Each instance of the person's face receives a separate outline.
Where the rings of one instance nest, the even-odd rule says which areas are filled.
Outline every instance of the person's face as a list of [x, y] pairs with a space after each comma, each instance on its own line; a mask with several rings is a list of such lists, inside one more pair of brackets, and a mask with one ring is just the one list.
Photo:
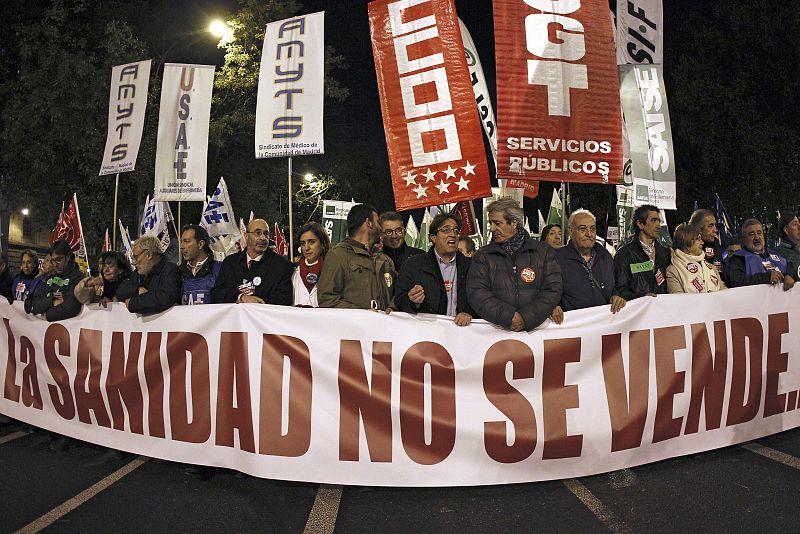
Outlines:
[[104, 280], [109, 281], [117, 281], [120, 274], [120, 270], [116, 261], [112, 258], [106, 258], [102, 266], [102, 275]]
[[689, 247], [687, 252], [691, 255], [695, 256], [699, 255], [703, 253], [703, 244], [704, 238], [702, 237], [702, 233], [696, 236], [689, 244]]
[[561, 247], [563, 243], [562, 231], [560, 227], [556, 226], [551, 228], [545, 240], [548, 245], [556, 249]]
[[745, 249], [756, 254], [762, 254], [764, 250], [764, 237], [763, 226], [760, 224], [753, 224], [744, 229], [743, 230], [743, 242], [742, 244]]
[[323, 249], [322, 244], [313, 231], [309, 230], [300, 235], [300, 246], [302, 254], [307, 264], [313, 263], [317, 261], [321, 255]]
[[435, 251], [441, 256], [451, 256], [455, 254], [458, 249], [458, 243], [459, 229], [455, 220], [451, 219], [446, 219], [431, 238]]
[[66, 256], [60, 253], [53, 253], [51, 256], [52, 274], [59, 274], [63, 273], [67, 264], [69, 260], [68, 256]]
[[254, 257], [261, 255], [266, 251], [269, 245], [269, 231], [265, 221], [261, 220], [252, 220], [248, 226], [246, 239], [248, 252]]
[[463, 240], [459, 240], [458, 243], [458, 249], [463, 255], [467, 257], [471, 257], [472, 256], [472, 252], [467, 248], [467, 243]]
[[381, 225], [381, 231], [382, 233], [381, 238], [384, 246], [393, 249], [399, 248], [402, 244], [404, 239], [404, 224], [400, 221], [386, 220]]
[[151, 251], [143, 249], [142, 247], [135, 243], [132, 248], [133, 264], [139, 274], [144, 275], [148, 274], [156, 262]]
[[660, 223], [660, 217], [658, 211], [649, 210], [646, 221], [643, 225], [637, 221], [637, 226], [639, 227], [642, 234], [653, 240], [658, 239], [661, 224]]
[[53, 273], [53, 266], [51, 256], [48, 254], [43, 258], [41, 268], [43, 274], [48, 276]]
[[504, 217], [501, 211], [489, 213], [490, 231], [491, 232], [493, 241], [499, 244], [506, 241], [517, 233], [518, 221], [514, 220], [510, 223], [507, 222]]
[[203, 249], [204, 243], [203, 241], [198, 241], [196, 238], [194, 229], [188, 229], [182, 233], [181, 238], [180, 246], [182, 257], [188, 262], [192, 263], [196, 261]]
[[34, 272], [35, 266], [34, 262], [32, 257], [28, 255], [23, 255], [20, 267], [22, 272], [26, 276], [30, 276]]
[[579, 251], [584, 252], [588, 252], [593, 248], [596, 238], [596, 222], [592, 217], [584, 213], [575, 216], [572, 223], [569, 228], [570, 240]]
[[716, 220], [714, 216], [710, 215], [706, 215], [704, 218], [703, 223], [701, 227], [701, 237], [703, 241], [708, 242], [715, 240], [718, 234], [718, 230], [716, 224]]
[[800, 243], [800, 221], [798, 217], [794, 217], [791, 222], [784, 227], [784, 230], [787, 236], [792, 242], [796, 244]]

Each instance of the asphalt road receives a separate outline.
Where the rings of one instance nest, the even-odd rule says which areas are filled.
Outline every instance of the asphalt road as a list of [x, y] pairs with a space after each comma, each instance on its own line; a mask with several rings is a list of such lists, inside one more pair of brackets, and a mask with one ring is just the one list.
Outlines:
[[0, 425], [0, 532], [206, 532], [486, 532], [797, 532], [800, 519], [797, 490], [800, 483], [800, 428], [747, 444], [651, 464], [624, 471], [573, 480], [499, 486], [434, 489], [339, 487], [258, 479], [222, 469], [198, 474], [186, 473], [182, 465], [124, 454], [83, 443], [63, 451], [51, 450], [51, 434], [41, 431], [27, 434], [21, 424]]

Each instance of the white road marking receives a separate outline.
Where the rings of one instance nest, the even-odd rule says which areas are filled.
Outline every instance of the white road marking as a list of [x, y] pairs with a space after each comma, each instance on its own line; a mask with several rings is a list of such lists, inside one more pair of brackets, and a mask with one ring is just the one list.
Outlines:
[[563, 480], [563, 484], [613, 533], [627, 533], [631, 530], [605, 506], [589, 489], [576, 479]]
[[739, 446], [749, 451], [793, 468], [800, 470], [800, 458], [779, 451], [754, 442], [741, 444]]
[[39, 532], [70, 512], [77, 508], [127, 475], [148, 461], [148, 457], [140, 456], [90, 487], [19, 530], [15, 534], [26, 534]]
[[342, 486], [334, 486], [321, 484], [319, 488], [304, 530], [304, 534], [329, 534], [333, 533], [339, 509], [342, 493]]
[[17, 432], [12, 433], [2, 437], [0, 437], [0, 445], [4, 444], [25, 436], [28, 435], [26, 432], [17, 431]]

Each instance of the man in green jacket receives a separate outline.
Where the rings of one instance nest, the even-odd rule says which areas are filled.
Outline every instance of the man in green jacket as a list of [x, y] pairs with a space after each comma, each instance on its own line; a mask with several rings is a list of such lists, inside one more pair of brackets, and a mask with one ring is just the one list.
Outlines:
[[379, 241], [381, 232], [377, 211], [369, 205], [359, 204], [351, 209], [347, 217], [348, 239], [337, 244], [326, 256], [317, 287], [319, 307], [381, 310], [390, 311], [395, 280], [397, 275], [393, 262], [383, 252], [373, 252], [373, 246]]

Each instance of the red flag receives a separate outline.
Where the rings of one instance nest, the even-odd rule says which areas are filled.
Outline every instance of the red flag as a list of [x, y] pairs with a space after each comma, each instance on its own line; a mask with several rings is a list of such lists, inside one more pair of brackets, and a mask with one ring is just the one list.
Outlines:
[[460, 32], [452, 0], [430, 0], [412, 3], [401, 0], [377, 0], [369, 4], [368, 9], [377, 77], [396, 206], [399, 211], [485, 197], [490, 194], [490, 183], [480, 126]]
[[466, 236], [472, 235], [480, 233], [472, 201], [463, 201], [457, 203], [453, 210], [455, 214], [457, 214], [462, 221], [460, 233]]
[[57, 222], [51, 234], [49, 242], [51, 245], [58, 240], [65, 240], [69, 244], [72, 251], [77, 252], [81, 246], [82, 231], [78, 215], [77, 200], [74, 194], [71, 201], [65, 212], [63, 205]]
[[512, 179], [508, 179], [506, 182], [506, 187], [519, 188], [523, 189], [523, 196], [530, 198], [535, 198], [538, 196], [539, 188], [539, 181], [532, 181]]
[[288, 256], [288, 246], [287, 242], [283, 233], [276, 222], [274, 228], [274, 239], [276, 246], [276, 254], [283, 256]]
[[603, 2], [493, 0], [498, 101], [498, 178], [594, 183], [606, 183], [622, 176], [622, 143], [619, 86], [613, 36], [607, 4]]
[[102, 252], [108, 252], [112, 251], [112, 245], [111, 240], [109, 234], [108, 227], [105, 231], [105, 234], [103, 243], [102, 248]]

